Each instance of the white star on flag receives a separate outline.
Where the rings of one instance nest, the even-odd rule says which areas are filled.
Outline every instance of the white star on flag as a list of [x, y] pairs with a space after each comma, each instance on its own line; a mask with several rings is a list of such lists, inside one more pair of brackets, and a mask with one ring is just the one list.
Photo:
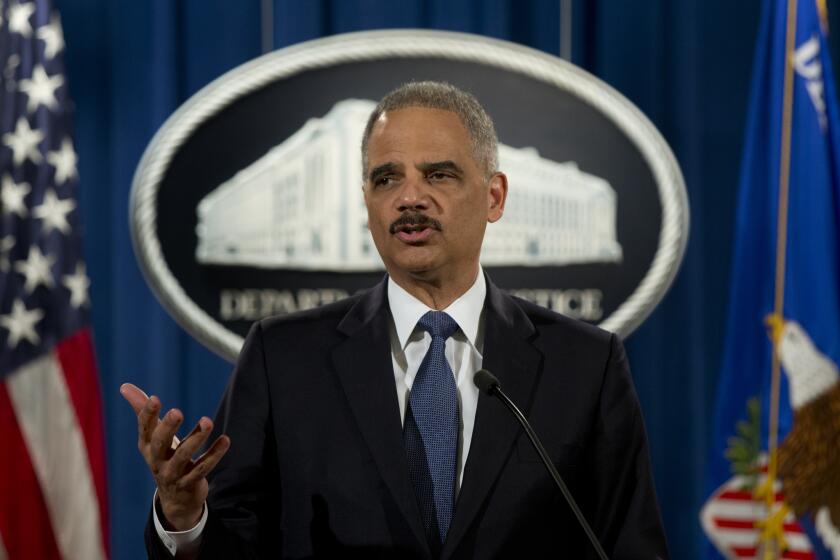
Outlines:
[[11, 250], [15, 245], [16, 241], [13, 235], [9, 235], [4, 237], [0, 238], [0, 271], [4, 272], [8, 272], [10, 267], [9, 254]]
[[52, 275], [50, 269], [55, 260], [55, 256], [45, 256], [41, 251], [39, 247], [33, 245], [30, 249], [29, 254], [26, 261], [19, 261], [15, 263], [15, 270], [21, 273], [25, 276], [25, 282], [24, 289], [31, 294], [41, 284], [48, 288], [54, 287], [54, 280]]
[[63, 276], [62, 281], [63, 285], [69, 289], [71, 294], [70, 303], [74, 308], [80, 308], [88, 302], [88, 290], [90, 286], [90, 280], [86, 274], [85, 264], [79, 262], [76, 267], [74, 274]]
[[25, 217], [27, 211], [27, 207], [24, 201], [26, 196], [31, 190], [30, 184], [24, 182], [20, 183], [16, 183], [10, 175], [4, 174], [2, 178], [2, 187], [0, 187], [0, 201], [3, 213], [14, 213], [21, 217]]
[[48, 153], [47, 160], [55, 169], [55, 183], [59, 185], [63, 184], [69, 179], [77, 177], [77, 166], [78, 159], [72, 141], [69, 137], [65, 137], [62, 141], [61, 148], [57, 151], [52, 151]]
[[10, 31], [19, 34], [24, 37], [29, 37], [32, 32], [32, 28], [29, 22], [30, 17], [34, 12], [36, 8], [34, 3], [16, 3], [9, 6], [9, 22], [8, 26]]
[[59, 75], [48, 76], [43, 66], [39, 65], [33, 68], [32, 72], [31, 79], [25, 79], [20, 81], [19, 89], [28, 95], [27, 111], [32, 113], [37, 109], [38, 105], [43, 105], [52, 110], [57, 107], [57, 100], [55, 96], [55, 92], [64, 82], [63, 76]]
[[36, 308], [28, 311], [23, 301], [19, 299], [15, 299], [11, 313], [7, 315], [0, 316], [0, 325], [9, 331], [9, 335], [7, 341], [8, 346], [13, 347], [17, 347], [21, 339], [25, 339], [34, 345], [40, 343], [40, 338], [35, 330], [35, 324], [43, 318], [44, 312], [40, 309]]
[[17, 121], [14, 133], [7, 133], [3, 135], [3, 142], [13, 151], [13, 161], [15, 165], [20, 165], [28, 158], [34, 163], [39, 163], [42, 158], [37, 146], [44, 139], [44, 135], [40, 130], [30, 128], [28, 121], [25, 117], [21, 116]]
[[52, 13], [50, 23], [43, 26], [37, 29], [36, 34], [37, 38], [45, 41], [45, 58], [52, 59], [64, 46], [63, 33], [61, 23], [57, 13]]
[[34, 217], [43, 220], [45, 233], [50, 233], [54, 228], [66, 234], [71, 229], [67, 220], [67, 215], [75, 208], [76, 204], [74, 200], [70, 199], [59, 199], [53, 189], [48, 189], [45, 194], [43, 201], [40, 205], [34, 207], [32, 211]]

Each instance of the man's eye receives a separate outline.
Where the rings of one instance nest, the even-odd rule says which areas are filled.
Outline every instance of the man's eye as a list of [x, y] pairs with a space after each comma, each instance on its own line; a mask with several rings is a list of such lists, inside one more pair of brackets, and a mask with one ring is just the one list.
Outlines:
[[390, 184], [393, 180], [393, 177], [389, 176], [380, 176], [374, 180], [374, 186], [386, 186]]
[[450, 174], [443, 172], [432, 172], [427, 175], [427, 179], [434, 181], [440, 181], [445, 180], [451, 178]]

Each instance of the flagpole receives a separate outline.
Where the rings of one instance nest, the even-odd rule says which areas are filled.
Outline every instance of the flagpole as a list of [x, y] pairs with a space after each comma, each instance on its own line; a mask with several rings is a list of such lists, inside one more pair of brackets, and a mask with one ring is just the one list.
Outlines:
[[[796, 27], [797, 0], [788, 0], [784, 72], [781, 143], [777, 226], [774, 316], [781, 319], [784, 311], [784, 299], [788, 214], [793, 91], [793, 57]], [[765, 497], [768, 510], [768, 515], [772, 514], [775, 501], [774, 483], [777, 477], [778, 431], [780, 400], [780, 384], [781, 370], [776, 337], [772, 337], [773, 345], [772, 358], [768, 445], [769, 460], [768, 471], [768, 491]]]

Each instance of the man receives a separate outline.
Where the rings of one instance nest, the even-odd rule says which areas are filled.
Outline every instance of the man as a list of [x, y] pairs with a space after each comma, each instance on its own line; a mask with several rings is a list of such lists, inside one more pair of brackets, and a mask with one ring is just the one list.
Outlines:
[[[650, 559], [668, 556], [652, 483], [643, 424], [621, 344], [615, 336], [506, 295], [484, 276], [478, 261], [486, 224], [502, 218], [508, 186], [506, 176], [497, 169], [497, 141], [492, 122], [474, 97], [445, 83], [409, 83], [388, 94], [372, 113], [363, 140], [364, 195], [371, 234], [389, 275], [370, 291], [310, 312], [258, 321], [247, 338], [215, 423], [203, 417], [193, 432], [173, 450], [173, 437], [184, 416], [174, 408], [158, 421], [160, 402], [128, 384], [121, 389], [139, 416], [139, 446], [159, 487], [146, 536], [150, 557], [197, 556], [204, 558], [269, 557], [392, 557], [396, 558], [595, 557], [591, 545], [514, 419], [497, 400], [479, 395], [471, 377], [481, 367], [491, 370], [529, 418], [611, 559]], [[197, 461], [191, 457], [208, 440], [214, 442]]]

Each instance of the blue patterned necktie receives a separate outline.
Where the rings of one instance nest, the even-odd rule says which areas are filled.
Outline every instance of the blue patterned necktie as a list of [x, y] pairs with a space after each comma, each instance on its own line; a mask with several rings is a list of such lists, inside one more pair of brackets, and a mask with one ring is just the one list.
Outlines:
[[412, 386], [404, 426], [404, 441], [408, 459], [410, 476], [416, 492], [424, 526], [432, 545], [437, 548], [444, 542], [453, 515], [459, 424], [459, 407], [456, 383], [452, 370], [445, 358], [445, 341], [458, 329], [458, 325], [447, 313], [440, 311], [429, 311], [418, 321], [418, 325], [432, 336], [431, 345], [420, 366]]

